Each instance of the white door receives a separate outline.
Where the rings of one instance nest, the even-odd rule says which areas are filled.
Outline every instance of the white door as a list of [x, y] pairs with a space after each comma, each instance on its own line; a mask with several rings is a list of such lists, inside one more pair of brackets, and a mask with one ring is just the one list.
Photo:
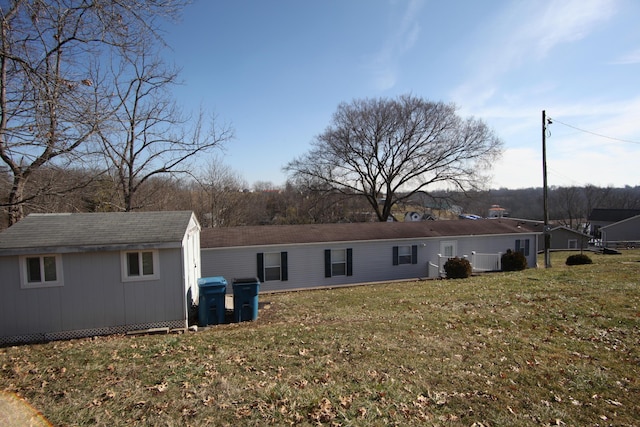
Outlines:
[[455, 241], [442, 241], [440, 244], [440, 254], [444, 257], [448, 259], [448, 258], [452, 258], [457, 256], [457, 242]]

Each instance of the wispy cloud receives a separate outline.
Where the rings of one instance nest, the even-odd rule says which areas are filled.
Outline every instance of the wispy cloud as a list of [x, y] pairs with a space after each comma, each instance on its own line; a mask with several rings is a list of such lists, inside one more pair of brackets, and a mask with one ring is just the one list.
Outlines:
[[369, 65], [373, 74], [374, 85], [376, 89], [382, 91], [390, 89], [396, 85], [398, 69], [398, 62], [402, 56], [409, 52], [415, 45], [418, 39], [421, 29], [418, 20], [420, 10], [424, 4], [425, 0], [410, 0], [395, 29], [389, 35], [381, 49], [375, 54]]
[[623, 55], [612, 62], [612, 64], [617, 65], [627, 65], [636, 64], [640, 63], [640, 49], [636, 50], [628, 53], [624, 55]]
[[466, 105], [482, 106], [489, 99], [486, 88], [499, 86], [501, 79], [511, 71], [543, 60], [559, 45], [578, 41], [588, 36], [602, 23], [615, 14], [615, 3], [611, 0], [556, 0], [542, 3], [532, 2], [513, 2], [492, 21], [480, 28], [475, 38], [476, 42], [470, 49], [471, 53], [467, 61], [474, 73], [451, 93], [453, 100], [464, 99]]

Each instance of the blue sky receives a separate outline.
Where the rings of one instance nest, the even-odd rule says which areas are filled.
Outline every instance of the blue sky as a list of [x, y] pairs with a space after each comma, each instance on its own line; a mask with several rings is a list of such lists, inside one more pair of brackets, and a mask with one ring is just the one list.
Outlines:
[[204, 107], [235, 128], [236, 136], [217, 157], [251, 184], [264, 180], [280, 186], [287, 179], [281, 167], [309, 149], [311, 140], [328, 126], [339, 103], [359, 98], [390, 98], [409, 93], [432, 101], [455, 102], [462, 117], [474, 116], [487, 122], [504, 141], [505, 152], [493, 169], [491, 188], [542, 187], [542, 109], [554, 122], [548, 127], [547, 156], [549, 185], [640, 186], [640, 0], [479, 1], [467, 0], [199, 0], [185, 10], [181, 22], [168, 27], [165, 38], [171, 49], [166, 58], [180, 67], [183, 84], [175, 92], [178, 101], [188, 112]]

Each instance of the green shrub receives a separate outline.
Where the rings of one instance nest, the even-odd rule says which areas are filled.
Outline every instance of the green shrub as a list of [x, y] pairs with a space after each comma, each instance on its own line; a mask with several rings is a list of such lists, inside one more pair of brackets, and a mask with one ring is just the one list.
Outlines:
[[444, 269], [446, 273], [446, 277], [450, 279], [468, 278], [472, 272], [472, 268], [470, 263], [467, 259], [455, 257], [447, 260], [444, 265]]
[[510, 249], [508, 249], [506, 253], [501, 256], [501, 261], [502, 271], [518, 271], [523, 270], [527, 268], [527, 262], [526, 258], [522, 252], [517, 251], [515, 252]]
[[592, 264], [592, 259], [585, 254], [573, 254], [575, 255], [570, 255], [566, 260], [566, 265], [577, 265]]

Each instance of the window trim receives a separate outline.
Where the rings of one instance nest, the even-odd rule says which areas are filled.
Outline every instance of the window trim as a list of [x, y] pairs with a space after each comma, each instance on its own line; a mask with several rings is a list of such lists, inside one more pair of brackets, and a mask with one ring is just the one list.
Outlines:
[[[143, 281], [158, 280], [160, 279], [159, 264], [159, 253], [157, 249], [148, 249], [143, 250], [129, 250], [121, 251], [120, 255], [121, 261], [121, 278], [122, 282], [138, 282]], [[137, 253], [140, 261], [140, 266], [142, 266], [142, 254], [148, 252], [152, 252], [153, 274], [149, 275], [139, 274], [141, 275], [133, 276], [129, 275], [128, 268], [128, 254]]]
[[[62, 258], [62, 254], [35, 254], [31, 255], [23, 255], [19, 257], [20, 269], [21, 288], [24, 289], [36, 288], [59, 287], [64, 286], [64, 280]], [[54, 257], [56, 270], [56, 281], [45, 281], [44, 279], [38, 282], [28, 282], [27, 259], [34, 258], [39, 258], [41, 278], [44, 276], [44, 257]]]
[[[281, 252], [264, 252], [264, 281], [281, 281], [282, 277], [282, 259]], [[274, 272], [277, 268], [277, 272], [278, 270], [277, 278], [269, 278], [268, 270], [273, 270]], [[268, 261], [269, 258], [274, 258], [272, 259], [277, 260], [277, 264], [275, 263], [270, 264]]]

